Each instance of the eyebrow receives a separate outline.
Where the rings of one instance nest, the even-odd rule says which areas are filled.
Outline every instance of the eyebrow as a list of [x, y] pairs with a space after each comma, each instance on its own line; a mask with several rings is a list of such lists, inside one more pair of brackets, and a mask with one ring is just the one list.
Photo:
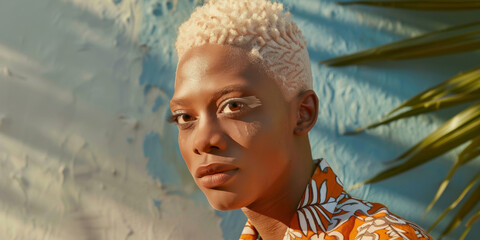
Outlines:
[[[223, 88], [215, 92], [209, 100], [210, 102], [219, 98], [222, 96], [227, 94], [233, 92], [239, 91], [246, 90], [246, 86], [241, 84], [236, 84], [238, 85], [230, 85]], [[186, 100], [184, 99], [174, 99], [170, 101], [170, 104], [171, 106], [176, 105], [184, 106], [188, 105]]]

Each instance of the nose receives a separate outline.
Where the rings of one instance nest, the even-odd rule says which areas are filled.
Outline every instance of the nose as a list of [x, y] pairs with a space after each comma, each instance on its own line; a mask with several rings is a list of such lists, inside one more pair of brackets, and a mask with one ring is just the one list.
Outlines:
[[194, 153], [200, 155], [206, 153], [212, 153], [215, 151], [222, 151], [226, 149], [227, 145], [226, 137], [225, 133], [219, 123], [217, 119], [208, 118], [200, 119], [197, 129], [194, 142], [194, 150], [193, 148]]

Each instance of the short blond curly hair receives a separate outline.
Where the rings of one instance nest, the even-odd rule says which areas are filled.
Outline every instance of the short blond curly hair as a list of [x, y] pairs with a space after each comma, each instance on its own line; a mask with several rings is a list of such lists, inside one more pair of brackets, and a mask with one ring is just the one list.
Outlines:
[[303, 90], [312, 89], [312, 76], [306, 42], [299, 28], [291, 19], [291, 13], [284, 11], [283, 4], [266, 0], [210, 0], [204, 5], [196, 8], [188, 20], [179, 27], [177, 39], [175, 45], [179, 61], [190, 48], [209, 43], [234, 46], [248, 49], [250, 55], [259, 60], [268, 74], [273, 77], [282, 90], [285, 98], [289, 99]]

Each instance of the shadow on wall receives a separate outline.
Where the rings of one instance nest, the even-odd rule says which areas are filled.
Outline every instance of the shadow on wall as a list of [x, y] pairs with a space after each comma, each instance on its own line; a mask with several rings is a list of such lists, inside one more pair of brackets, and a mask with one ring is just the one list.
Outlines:
[[[167, 124], [168, 102], [173, 93], [176, 61], [173, 45], [178, 27], [202, 1], [192, 0], [120, 0], [106, 1], [86, 0], [2, 1], [0, 12], [0, 239], [24, 239], [38, 236], [50, 239], [175, 239], [238, 239], [246, 218], [241, 211], [219, 212], [212, 209], [202, 193], [195, 185], [179, 153], [176, 126]], [[419, 62], [393, 62], [338, 68], [316, 65], [317, 61], [422, 32], [408, 16], [396, 14], [392, 18], [379, 11], [360, 12], [335, 5], [332, 1], [301, 1], [286, 1], [307, 38], [315, 81], [314, 85], [321, 101], [319, 120], [310, 136], [314, 157], [326, 157], [347, 186], [364, 179], [383, 167], [381, 163], [394, 157], [427, 133], [443, 120], [443, 116], [422, 117], [394, 123], [356, 136], [342, 136], [343, 132], [377, 119], [401, 101], [472, 64], [479, 53], [465, 54]], [[430, 190], [425, 190], [428, 181], [438, 181], [444, 176], [446, 161], [427, 165], [405, 176], [416, 184], [403, 182], [404, 176], [360, 189], [353, 193], [372, 200], [386, 203], [400, 214], [421, 223], [420, 213], [430, 199]], [[447, 23], [451, 18], [422, 21], [432, 15], [424, 14], [418, 21], [426, 29]], [[480, 236], [475, 228], [469, 236]]]
[[[428, 29], [436, 28], [457, 20], [436, 17], [430, 13], [414, 16], [393, 11], [391, 16], [383, 10], [358, 11], [358, 8], [347, 8], [336, 5], [334, 1], [283, 1], [304, 33], [308, 42], [313, 74], [315, 79], [314, 85], [321, 102], [319, 119], [310, 136], [314, 157], [325, 157], [344, 179], [347, 186], [364, 179], [384, 168], [383, 161], [391, 159], [439, 125], [445, 116], [441, 115], [425, 116], [397, 122], [367, 132], [360, 135], [348, 137], [341, 135], [346, 131], [360, 126], [377, 119], [402, 101], [422, 90], [456, 74], [459, 70], [473, 66], [474, 62], [462, 60], [476, 57], [475, 52], [453, 56], [411, 61], [389, 62], [341, 68], [332, 68], [315, 64], [320, 60], [363, 49], [418, 34]], [[361, 197], [385, 203], [398, 213], [425, 226], [428, 220], [420, 218], [420, 214], [429, 201], [434, 189], [426, 191], [433, 181], [439, 182], [447, 170], [449, 163], [439, 162], [425, 165], [413, 172], [379, 184], [364, 187], [353, 192]], [[165, 11], [154, 11], [154, 15], [163, 23], [156, 27], [148, 20], [144, 27], [144, 42], [158, 43], [158, 38], [163, 45], [154, 51], [159, 55], [147, 55], [144, 60], [141, 84], [145, 84], [147, 93], [152, 84], [159, 87], [171, 97], [173, 90], [170, 77], [174, 77], [175, 61], [172, 57], [173, 42], [176, 35], [171, 31], [187, 18], [193, 8], [187, 1], [179, 1], [176, 9], [167, 20]], [[242, 229], [244, 216], [240, 213], [218, 212], [223, 219], [221, 224], [224, 239], [235, 239], [236, 234], [229, 234], [234, 229]], [[409, 183], [404, 183], [404, 177], [411, 179]], [[161, 61], [166, 55], [169, 60]], [[164, 67], [165, 62], [172, 65]]]

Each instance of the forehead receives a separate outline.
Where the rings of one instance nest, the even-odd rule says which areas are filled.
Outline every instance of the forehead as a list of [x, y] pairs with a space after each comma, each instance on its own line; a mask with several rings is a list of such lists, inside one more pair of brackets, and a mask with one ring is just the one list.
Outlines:
[[176, 76], [176, 85], [186, 78], [200, 78], [204, 75], [210, 74], [209, 75], [221, 73], [224, 74], [246, 74], [250, 70], [255, 67], [250, 58], [247, 51], [241, 48], [221, 45], [210, 44], [206, 44], [201, 46], [190, 49], [181, 59], [178, 64]]
[[241, 48], [221, 45], [207, 44], [190, 49], [182, 58], [178, 64], [175, 82], [175, 92], [172, 100], [181, 99], [199, 91], [208, 91], [223, 88], [229, 85], [242, 85], [247, 88], [255, 88], [265, 84], [261, 83], [267, 80], [268, 77], [261, 64], [255, 61], [252, 56], [248, 54], [248, 51]]

